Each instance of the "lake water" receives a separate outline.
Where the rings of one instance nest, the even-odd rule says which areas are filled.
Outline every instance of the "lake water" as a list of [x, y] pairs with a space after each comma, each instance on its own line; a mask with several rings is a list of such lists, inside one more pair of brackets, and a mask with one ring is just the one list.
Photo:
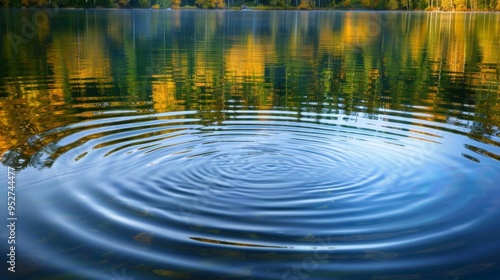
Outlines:
[[7, 272], [8, 227], [0, 226], [2, 273], [22, 279], [371, 279], [500, 279], [500, 17], [499, 13], [309, 12], [104, 10], [24, 10], [0, 10], [0, 93], [2, 169], [0, 219], [7, 225], [7, 167], [16, 168], [16, 273]]

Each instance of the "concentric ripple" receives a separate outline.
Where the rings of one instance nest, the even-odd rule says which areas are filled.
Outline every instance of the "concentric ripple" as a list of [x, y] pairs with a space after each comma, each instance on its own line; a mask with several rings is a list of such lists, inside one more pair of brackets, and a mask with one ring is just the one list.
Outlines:
[[[192, 111], [114, 118], [85, 122], [64, 127], [39, 136], [32, 140], [54, 139], [52, 150], [41, 150], [38, 160], [52, 165], [41, 183], [39, 173], [33, 176], [30, 186], [48, 186], [33, 203], [41, 209], [40, 215], [55, 223], [55, 228], [72, 237], [68, 244], [91, 244], [104, 252], [109, 250], [145, 261], [163, 263], [191, 270], [216, 271], [202, 252], [214, 247], [208, 255], [227, 250], [249, 254], [261, 254], [257, 250], [278, 251], [277, 259], [302, 259], [305, 253], [317, 250], [329, 254], [343, 264], [335, 270], [355, 271], [361, 269], [404, 269], [462, 261], [468, 258], [465, 241], [447, 247], [446, 239], [464, 240], [472, 229], [492, 222], [497, 212], [486, 211], [494, 208], [495, 201], [488, 198], [496, 193], [492, 182], [477, 177], [477, 171], [491, 179], [499, 173], [491, 164], [474, 170], [454, 146], [444, 148], [442, 141], [460, 134], [429, 126], [415, 126], [419, 119], [407, 119], [405, 123], [396, 114], [352, 120], [346, 115], [302, 113], [287, 111], [249, 111], [227, 110], [225, 121], [209, 124], [202, 120], [201, 112]], [[273, 264], [263, 277], [278, 277], [290, 266], [285, 262]], [[78, 266], [61, 253], [50, 257], [59, 259], [59, 266]], [[218, 259], [217, 264], [225, 266], [229, 274], [240, 275], [242, 271], [230, 267], [232, 263]], [[499, 249], [497, 244], [488, 248], [485, 243], [480, 249], [491, 253]], [[359, 258], [376, 262], [380, 259], [391, 262], [377, 263], [358, 263]], [[253, 262], [263, 269], [268, 265], [257, 259]], [[32, 248], [50, 246], [50, 242], [41, 244], [36, 243]], [[156, 245], [144, 251], [143, 243]], [[328, 271], [330, 266], [322, 266], [317, 271]], [[91, 272], [95, 279], [107, 277]], [[79, 218], [77, 213], [85, 213], [85, 218]], [[435, 257], [431, 258], [425, 252], [432, 252]]]
[[[324, 11], [234, 11], [234, 1], [227, 1], [228, 9], [209, 11], [82, 9], [74, 10], [0, 9], [0, 96], [2, 165], [16, 168], [16, 276], [22, 280], [103, 279], [298, 280], [386, 280], [390, 279], [459, 280], [499, 280], [500, 270], [500, 187], [500, 54], [500, 13], [435, 13]], [[0, 229], [0, 252], [5, 266], [11, 231], [4, 224]], [[7, 202], [7, 180], [8, 172], [0, 172], [4, 188], [0, 192], [0, 201]], [[7, 207], [2, 205], [0, 217], [6, 221]], [[333, 2], [316, 1], [320, 9]], [[475, 2], [480, 10], [487, 3]]]

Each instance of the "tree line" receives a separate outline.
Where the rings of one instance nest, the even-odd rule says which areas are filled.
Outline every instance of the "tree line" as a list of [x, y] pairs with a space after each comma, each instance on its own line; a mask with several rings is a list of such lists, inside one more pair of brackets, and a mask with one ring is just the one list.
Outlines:
[[22, 8], [37, 7], [41, 8], [56, 7], [93, 8], [152, 8], [156, 9], [197, 7], [207, 9], [238, 9], [242, 7], [248, 7], [258, 9], [300, 9], [304, 10], [317, 9], [358, 9], [381, 10], [416, 10], [439, 11], [500, 11], [500, 0], [253, 0], [249, 1], [245, 0], [58, 0], [0, 0], [0, 7], [9, 8]]

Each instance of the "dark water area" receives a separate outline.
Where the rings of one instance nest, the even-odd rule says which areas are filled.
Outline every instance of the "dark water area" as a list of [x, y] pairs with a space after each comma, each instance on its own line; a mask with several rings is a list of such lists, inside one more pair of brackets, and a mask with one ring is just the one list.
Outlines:
[[[301, 279], [500, 279], [500, 13], [310, 12], [104, 10], [25, 10], [0, 10], [0, 147], [2, 154], [0, 202], [0, 243], [3, 279]], [[16, 216], [16, 273], [8, 272], [9, 237], [8, 218]], [[15, 168], [15, 216], [8, 211], [8, 168]]]

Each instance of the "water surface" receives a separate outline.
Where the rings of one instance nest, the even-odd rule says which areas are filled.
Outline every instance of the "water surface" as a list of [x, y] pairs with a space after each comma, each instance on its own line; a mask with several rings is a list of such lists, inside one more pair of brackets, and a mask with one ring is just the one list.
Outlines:
[[[500, 102], [500, 15], [492, 13], [307, 12], [62, 10], [49, 13], [35, 10], [2, 10], [0, 28], [0, 93], [3, 161], [2, 182], [7, 182], [7, 166], [17, 168], [18, 276], [25, 279], [425, 279], [495, 279], [500, 273], [500, 222]], [[4, 227], [0, 232], [4, 257], [7, 233]], [[1, 191], [2, 201], [6, 201], [7, 191]], [[26, 21], [35, 28], [27, 30]]]

